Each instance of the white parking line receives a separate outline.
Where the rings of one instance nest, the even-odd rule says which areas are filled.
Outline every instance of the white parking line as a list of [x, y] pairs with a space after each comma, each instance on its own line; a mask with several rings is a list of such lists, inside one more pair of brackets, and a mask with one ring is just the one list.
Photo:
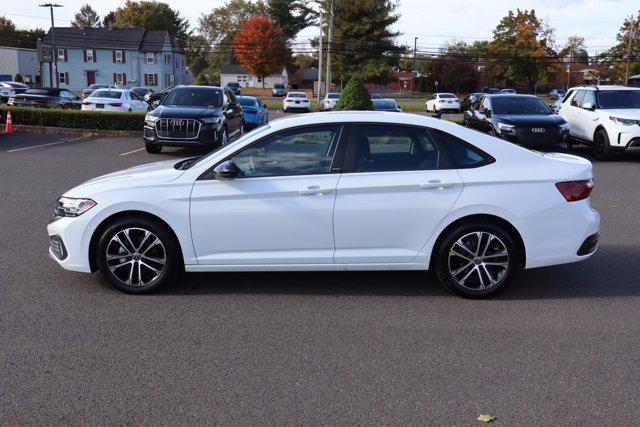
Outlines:
[[145, 150], [145, 147], [141, 147], [143, 148], [140, 148], [128, 151], [123, 153], [119, 153], [119, 156], [124, 156]]
[[7, 153], [11, 153], [28, 150], [43, 147], [61, 144], [86, 139], [84, 138], [76, 138], [74, 139], [70, 139], [58, 141], [50, 143], [42, 144], [33, 146], [14, 149], [6, 151]]

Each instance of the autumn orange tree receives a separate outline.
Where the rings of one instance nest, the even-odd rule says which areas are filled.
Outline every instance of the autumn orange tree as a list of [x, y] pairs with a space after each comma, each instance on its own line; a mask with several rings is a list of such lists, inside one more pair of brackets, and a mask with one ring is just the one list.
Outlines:
[[274, 25], [268, 16], [260, 14], [252, 17], [242, 23], [234, 39], [234, 51], [236, 57], [243, 67], [257, 76], [262, 78], [262, 87], [265, 87], [265, 77], [279, 71], [286, 65], [290, 58], [290, 51], [287, 45], [287, 40], [282, 29]]

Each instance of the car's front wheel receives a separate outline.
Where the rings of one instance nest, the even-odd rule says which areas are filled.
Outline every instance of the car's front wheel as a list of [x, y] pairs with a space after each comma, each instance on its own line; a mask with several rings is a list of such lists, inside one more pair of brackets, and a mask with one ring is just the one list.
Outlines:
[[161, 152], [162, 150], [162, 146], [145, 141], [145, 148], [147, 152], [153, 154], [157, 154]]
[[434, 262], [435, 272], [439, 280], [448, 290], [467, 298], [480, 298], [489, 296], [503, 289], [520, 266], [520, 256], [517, 244], [510, 232], [502, 227], [491, 222], [476, 221], [469, 223], [463, 224], [451, 230], [444, 237], [434, 252], [435, 257]]
[[594, 134], [593, 149], [593, 154], [596, 159], [601, 160], [610, 160], [615, 156], [611, 148], [608, 136], [606, 130], [600, 129]]
[[181, 270], [180, 253], [177, 242], [166, 227], [155, 221], [142, 217], [128, 217], [116, 221], [106, 228], [100, 236], [96, 253], [99, 269], [104, 277], [115, 287], [125, 292], [132, 293], [143, 293], [156, 289], [169, 283]]

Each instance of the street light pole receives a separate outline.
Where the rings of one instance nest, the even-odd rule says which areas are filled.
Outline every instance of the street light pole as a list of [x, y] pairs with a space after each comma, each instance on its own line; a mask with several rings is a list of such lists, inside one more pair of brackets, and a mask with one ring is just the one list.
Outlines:
[[411, 83], [412, 93], [412, 98], [414, 97], [415, 83], [415, 75], [416, 63], [417, 43], [418, 37], [415, 37], [414, 40], [413, 61], [413, 66]]
[[630, 69], [630, 60], [632, 48], [632, 42], [635, 37], [635, 21], [632, 15], [631, 19], [630, 24], [631, 25], [628, 44], [627, 59], [626, 64], [625, 85], [628, 86], [628, 82]]
[[[52, 3], [40, 4], [39, 7], [50, 7], [51, 25], [52, 45], [52, 49], [54, 64], [56, 79], [56, 88], [59, 88], [59, 77], [57, 56], [57, 51], [55, 43], [54, 17], [53, 8], [56, 7], [64, 7], [58, 4]], [[50, 84], [53, 85], [53, 83], [51, 80]]]
[[333, 19], [333, 0], [330, 0], [330, 11], [328, 31], [327, 54], [326, 72], [326, 76], [325, 91], [327, 93], [331, 91], [331, 52]]
[[319, 48], [318, 53], [319, 57], [318, 61], [318, 84], [317, 93], [318, 105], [320, 105], [321, 97], [322, 71], [322, 50], [323, 28], [323, 18], [322, 13], [320, 13], [319, 20], [320, 33], [319, 40]]

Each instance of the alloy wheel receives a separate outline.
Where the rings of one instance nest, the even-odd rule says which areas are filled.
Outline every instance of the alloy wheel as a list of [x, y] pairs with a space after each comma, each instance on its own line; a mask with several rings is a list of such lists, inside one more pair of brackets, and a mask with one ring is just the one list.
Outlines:
[[106, 255], [106, 265], [117, 280], [126, 285], [138, 287], [147, 286], [159, 279], [166, 267], [166, 251], [162, 242], [155, 234], [147, 229], [137, 228], [126, 228], [119, 231], [111, 238], [107, 246]]
[[453, 280], [461, 287], [474, 291], [483, 291], [494, 287], [498, 285], [509, 269], [509, 255], [507, 247], [499, 237], [487, 231], [467, 233], [459, 238], [450, 248], [448, 256], [448, 269]]

